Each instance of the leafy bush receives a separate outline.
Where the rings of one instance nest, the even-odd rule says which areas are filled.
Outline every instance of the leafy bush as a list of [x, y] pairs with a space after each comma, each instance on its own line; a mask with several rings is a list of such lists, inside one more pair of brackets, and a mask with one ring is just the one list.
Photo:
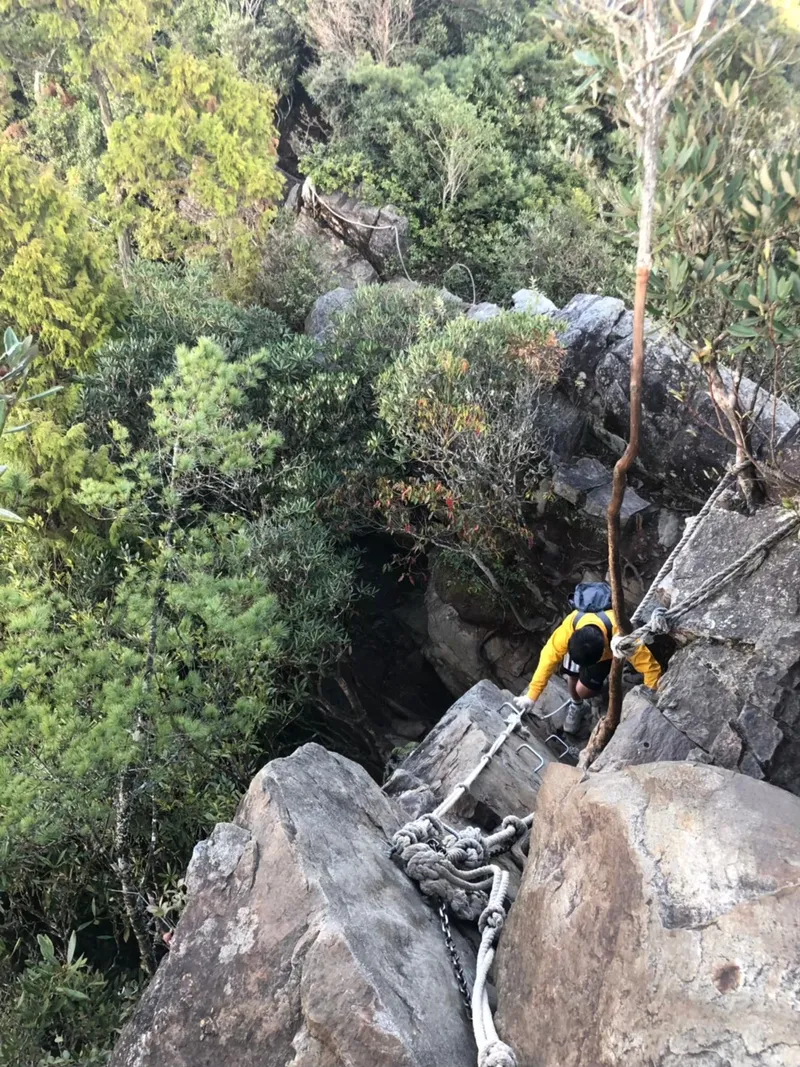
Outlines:
[[92, 228], [85, 207], [46, 171], [41, 173], [9, 140], [0, 139], [0, 195], [4, 206], [0, 216], [0, 319], [13, 322], [24, 332], [35, 332], [46, 358], [38, 364], [39, 372], [53, 380], [64, 368], [83, 369], [90, 363], [92, 351], [107, 337], [121, 308], [121, 288], [112, 271], [111, 244]]
[[548, 319], [507, 312], [483, 324], [461, 318], [430, 339], [420, 341], [384, 371], [378, 383], [379, 413], [397, 461], [414, 474], [379, 484], [376, 504], [391, 530], [413, 535], [419, 552], [434, 544], [473, 553], [487, 551], [493, 558], [527, 540], [526, 506], [547, 468], [547, 434], [541, 426], [540, 405], [547, 388], [556, 381], [563, 353]]
[[632, 288], [624, 258], [619, 251], [612, 231], [602, 222], [591, 218], [584, 209], [572, 204], [559, 204], [546, 214], [533, 217], [524, 225], [513, 253], [509, 267], [521, 282], [532, 283], [561, 308], [579, 293], [599, 293], [604, 295], [629, 297]]
[[125, 1007], [124, 996], [111, 990], [103, 976], [88, 966], [85, 958], [76, 954], [77, 937], [73, 932], [63, 957], [59, 958], [52, 940], [46, 935], [39, 935], [38, 942], [40, 958], [27, 961], [21, 973], [9, 976], [4, 991], [0, 996], [0, 1067], [43, 1067], [47, 1064], [68, 1062], [83, 1067], [98, 1067], [107, 1062], [107, 1052]]
[[201, 262], [186, 266], [138, 263], [131, 276], [129, 315], [120, 336], [106, 343], [98, 352], [94, 369], [85, 376], [80, 415], [85, 423], [89, 439], [96, 444], [111, 442], [110, 424], [114, 419], [126, 427], [134, 444], [142, 442], [150, 419], [149, 397], [151, 388], [173, 366], [175, 349], [180, 344], [192, 345], [202, 336], [212, 339], [234, 358], [247, 355], [289, 334], [283, 321], [270, 311], [259, 307], [241, 307], [215, 295], [216, 279], [209, 266]]
[[314, 302], [319, 296], [333, 288], [332, 276], [321, 260], [314, 241], [295, 230], [295, 215], [287, 211], [278, 215], [263, 244], [260, 269], [256, 282], [256, 291], [259, 301], [280, 315], [296, 330], [301, 330], [306, 317]]

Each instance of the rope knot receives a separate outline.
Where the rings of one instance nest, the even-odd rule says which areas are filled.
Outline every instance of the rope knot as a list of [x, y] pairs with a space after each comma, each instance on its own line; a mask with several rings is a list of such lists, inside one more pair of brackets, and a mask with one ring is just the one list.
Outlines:
[[490, 1042], [479, 1051], [478, 1067], [518, 1067], [517, 1059], [512, 1049], [502, 1041], [498, 1040]]
[[514, 815], [507, 815], [502, 821], [502, 827], [504, 830], [513, 828], [516, 837], [521, 838], [528, 831], [528, 824], [525, 820]]
[[442, 828], [439, 820], [427, 815], [408, 823], [395, 833], [392, 840], [392, 850], [396, 853], [401, 853], [407, 848], [415, 844], [426, 842], [441, 836]]
[[664, 635], [669, 634], [671, 628], [668, 616], [667, 609], [663, 606], [658, 606], [653, 609], [647, 627], [652, 634], [659, 635]]
[[448, 859], [454, 866], [466, 869], [474, 869], [484, 865], [488, 857], [487, 849], [478, 829], [468, 828], [449, 841], [446, 853]]
[[498, 932], [502, 929], [506, 918], [505, 908], [501, 905], [493, 904], [489, 904], [483, 911], [478, 920], [478, 927], [481, 934], [487, 927]]

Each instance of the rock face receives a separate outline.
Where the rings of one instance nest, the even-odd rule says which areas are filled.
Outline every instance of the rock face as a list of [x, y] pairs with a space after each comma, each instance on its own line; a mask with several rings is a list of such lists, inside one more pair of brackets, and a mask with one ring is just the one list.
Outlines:
[[512, 295], [513, 310], [522, 313], [541, 315], [552, 315], [558, 310], [555, 304], [544, 295], [534, 290], [528, 289], [521, 289]]
[[[800, 795], [800, 542], [796, 531], [774, 547], [755, 572], [720, 589], [719, 593], [684, 616], [676, 636], [684, 644], [672, 658], [655, 698], [652, 712], [643, 709], [639, 698], [626, 697], [622, 725], [603, 755], [601, 766], [615, 767], [654, 759], [706, 758], [715, 763], [773, 783]], [[787, 519], [785, 510], [771, 507], [750, 518], [715, 508], [677, 558], [664, 592], [676, 606], [702, 582], [734, 560]]]
[[483, 302], [472, 306], [466, 312], [467, 318], [481, 322], [486, 321], [497, 316], [501, 313], [500, 307], [493, 303]]
[[435, 582], [431, 581], [426, 592], [425, 601], [427, 613], [427, 638], [423, 650], [426, 657], [453, 696], [458, 697], [487, 676], [495, 677], [501, 685], [517, 694], [530, 680], [537, 660], [536, 645], [529, 634], [523, 633], [512, 636], [500, 634], [492, 623], [476, 623], [462, 617], [456, 607], [441, 596]]
[[306, 319], [304, 329], [306, 334], [321, 342], [325, 340], [330, 330], [332, 319], [346, 309], [354, 298], [352, 288], [340, 287], [318, 297]]
[[332, 234], [343, 242], [346, 247], [356, 252], [373, 267], [376, 273], [384, 277], [396, 270], [399, 261], [398, 246], [403, 257], [408, 251], [409, 220], [390, 204], [379, 208], [341, 193], [321, 194], [307, 183], [300, 194], [300, 205], [302, 210], [320, 223]]
[[[394, 809], [366, 773], [353, 763], [310, 744], [284, 760], [273, 761], [256, 777], [232, 824], [218, 825], [209, 840], [198, 845], [187, 877], [188, 901], [170, 951], [123, 1034], [111, 1060], [112, 1067], [430, 1067], [471, 1063], [475, 1053], [436, 916], [388, 857], [389, 841], [400, 822]], [[455, 933], [463, 958], [469, 962], [470, 950]]]
[[[591, 517], [605, 519], [611, 495], [612, 471], [594, 457], [583, 457], [573, 463], [557, 467], [553, 481], [553, 492], [574, 505], [580, 507]], [[639, 517], [643, 517], [652, 510], [650, 503], [629, 487], [625, 489], [620, 515], [621, 522], [624, 526]]]
[[[387, 794], [404, 800], [402, 805], [414, 817], [438, 805], [457, 784], [462, 782], [505, 727], [505, 719], [515, 710], [507, 705], [512, 695], [485, 681], [475, 686], [457, 701], [422, 743], [404, 762], [384, 787]], [[525, 728], [509, 740], [453, 810], [453, 814], [489, 830], [493, 829], [509, 814], [523, 816], [534, 809], [544, 767], [536, 774], [535, 769], [543, 760], [545, 767], [554, 760], [552, 753]], [[530, 747], [520, 751], [522, 743]]]
[[356, 250], [352, 248], [333, 232], [305, 214], [300, 214], [295, 223], [295, 230], [313, 242], [318, 256], [334, 286], [351, 289], [378, 282], [378, 273], [373, 265]]
[[683, 764], [655, 764], [585, 777], [568, 767], [549, 768], [539, 798], [528, 862], [519, 894], [501, 939], [497, 974], [499, 1034], [515, 1049], [520, 1067], [645, 1067], [683, 1067], [688, 1063], [714, 1067], [798, 1067], [800, 1063], [798, 956], [800, 949], [800, 800], [770, 786], [718, 768]]
[[[716, 419], [700, 367], [690, 362], [688, 350], [673, 336], [650, 327], [643, 392], [644, 407], [640, 459], [649, 474], [680, 488], [708, 488], [710, 470], [723, 468], [731, 458], [731, 448], [714, 430]], [[626, 436], [629, 417], [629, 378], [632, 341], [632, 314], [619, 299], [579, 294], [555, 317], [566, 326], [561, 338], [568, 352], [561, 385], [574, 404], [589, 413], [594, 430], [613, 448]], [[745, 378], [740, 391], [744, 408], [755, 397], [754, 439], [757, 450], [771, 437], [772, 397]], [[775, 408], [777, 439], [787, 438], [800, 420], [788, 405], [779, 401]]]

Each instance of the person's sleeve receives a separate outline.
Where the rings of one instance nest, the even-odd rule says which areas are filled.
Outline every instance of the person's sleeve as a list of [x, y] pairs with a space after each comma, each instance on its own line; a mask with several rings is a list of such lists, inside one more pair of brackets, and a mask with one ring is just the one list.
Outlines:
[[574, 630], [574, 613], [571, 613], [553, 633], [542, 650], [537, 667], [528, 689], [528, 697], [535, 701], [544, 690], [550, 678], [557, 669], [568, 650], [568, 644]]
[[662, 673], [661, 667], [649, 649], [645, 644], [641, 644], [637, 648], [630, 661], [635, 670], [644, 676], [644, 684], [651, 689], [656, 689]]

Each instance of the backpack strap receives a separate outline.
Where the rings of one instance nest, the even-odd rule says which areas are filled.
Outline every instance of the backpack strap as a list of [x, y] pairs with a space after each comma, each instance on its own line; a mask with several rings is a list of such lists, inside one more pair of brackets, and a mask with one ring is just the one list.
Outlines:
[[579, 611], [575, 619], [574, 628], [577, 629], [578, 622], [587, 615], [592, 614], [600, 619], [607, 633], [609, 643], [613, 635], [613, 626], [609, 617], [602, 609], [597, 611]]

